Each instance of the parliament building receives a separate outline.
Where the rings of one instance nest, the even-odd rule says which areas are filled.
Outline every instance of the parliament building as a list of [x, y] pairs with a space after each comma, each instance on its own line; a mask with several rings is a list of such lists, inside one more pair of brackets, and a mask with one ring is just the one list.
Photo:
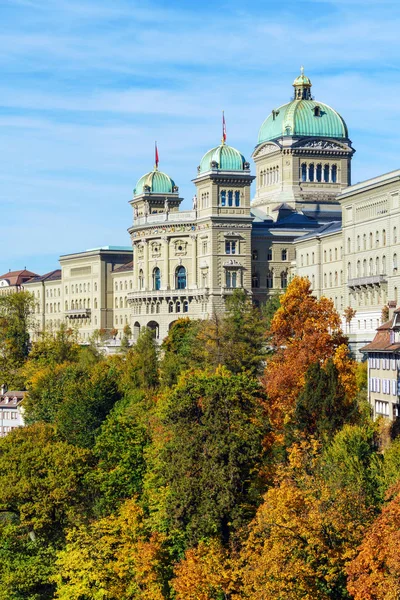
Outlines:
[[[351, 164], [354, 152], [345, 120], [333, 108], [314, 98], [310, 79], [302, 72], [293, 83], [293, 99], [288, 103], [274, 108], [261, 126], [250, 163], [239, 150], [227, 144], [224, 134], [222, 142], [205, 153], [193, 174], [195, 190], [191, 210], [179, 210], [182, 200], [176, 180], [155, 167], [139, 179], [133, 191], [130, 233], [133, 248], [105, 247], [61, 257], [61, 268], [43, 276], [36, 275], [24, 282], [23, 288], [32, 291], [37, 299], [37, 329], [54, 328], [66, 320], [76, 325], [82, 342], [88, 340], [95, 329], [118, 330], [117, 338], [126, 324], [130, 325], [134, 340], [143, 327], [151, 328], [160, 341], [166, 336], [172, 323], [181, 316], [204, 319], [224, 312], [226, 300], [236, 288], [243, 288], [256, 305], [263, 303], [273, 294], [282, 292], [295, 274], [309, 277], [315, 295], [331, 298], [340, 314], [350, 307], [356, 312], [344, 325], [355, 351], [373, 339], [384, 306], [397, 307], [399, 283], [398, 263], [400, 255], [400, 169], [351, 186]], [[7, 274], [0, 278], [0, 293], [7, 292]], [[253, 198], [250, 186], [255, 183]]]

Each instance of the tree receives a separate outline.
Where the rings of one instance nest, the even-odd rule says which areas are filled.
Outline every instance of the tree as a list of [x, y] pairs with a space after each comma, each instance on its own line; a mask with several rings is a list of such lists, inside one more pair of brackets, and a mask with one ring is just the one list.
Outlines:
[[174, 577], [171, 582], [171, 586], [175, 593], [176, 600], [220, 600], [227, 598], [232, 588], [232, 572], [228, 552], [221, 544], [219, 540], [213, 539], [200, 542], [197, 547], [188, 549], [183, 560], [174, 567]]
[[126, 351], [129, 347], [129, 341], [132, 335], [132, 331], [129, 325], [127, 324], [126, 324], [123, 329], [123, 336], [121, 340], [121, 350]]
[[125, 500], [141, 492], [145, 470], [145, 464], [144, 451], [149, 442], [146, 428], [136, 413], [129, 407], [122, 412], [114, 410], [109, 414], [96, 438], [96, 443], [93, 450], [94, 455], [98, 462], [96, 467], [91, 476], [94, 488], [98, 490], [97, 510], [104, 514], [110, 514]]
[[26, 423], [32, 423], [42, 421], [54, 424], [58, 432], [63, 438], [83, 447], [91, 447], [94, 442], [96, 432], [114, 405], [121, 397], [119, 382], [121, 373], [118, 362], [112, 357], [107, 360], [102, 361], [85, 368], [78, 364], [65, 363], [57, 366], [48, 366], [38, 370], [27, 383], [29, 393], [25, 403]]
[[210, 321], [203, 323], [198, 336], [200, 353], [200, 364], [214, 368], [223, 365], [233, 373], [238, 373], [246, 371], [253, 375], [261, 373], [266, 352], [265, 322], [260, 310], [253, 305], [243, 290], [238, 289], [226, 300], [226, 312], [222, 318], [215, 314]]
[[126, 600], [133, 598], [140, 600], [163, 600], [165, 587], [163, 537], [156, 533], [149, 533], [146, 528], [142, 512], [135, 500], [131, 499], [124, 504], [116, 514], [70, 530], [67, 536], [67, 544], [64, 550], [60, 552], [57, 562], [57, 573], [52, 580], [58, 585], [55, 597], [61, 600], [97, 600], [101, 599], [116, 600]]
[[351, 306], [347, 306], [349, 307], [346, 307], [343, 313], [343, 315], [345, 319], [348, 330], [349, 330], [352, 319], [356, 316], [357, 313], [355, 309], [354, 310]]
[[382, 512], [370, 526], [367, 530], [359, 547], [357, 555], [348, 566], [347, 570], [348, 576], [348, 590], [354, 600], [397, 600], [400, 596], [400, 557], [399, 553], [400, 535], [399, 523], [400, 517], [400, 484], [398, 483], [387, 493], [387, 504], [383, 507]]
[[200, 352], [198, 335], [203, 325], [200, 321], [194, 320], [187, 318], [180, 318], [173, 323], [169, 330], [168, 335], [164, 340], [161, 347], [163, 353], [160, 368], [162, 384], [166, 387], [170, 387], [176, 383], [181, 373], [190, 368], [201, 368], [201, 363]]
[[338, 370], [330, 357], [324, 367], [318, 362], [312, 363], [305, 375], [305, 385], [296, 401], [293, 423], [293, 428], [298, 435], [313, 436], [323, 441], [328, 441], [347, 422], [352, 422], [358, 418], [357, 404], [354, 398], [348, 399], [345, 389], [340, 380]]
[[333, 600], [349, 598], [346, 589], [346, 565], [351, 560], [362, 537], [363, 528], [368, 519], [368, 512], [361, 498], [350, 489], [335, 490], [318, 475], [319, 455], [318, 444], [305, 442], [301, 445], [293, 446], [290, 452], [288, 465], [277, 472], [277, 484], [268, 490], [249, 529], [249, 534], [241, 553], [239, 575], [243, 583], [241, 592], [236, 598], [250, 598], [254, 600], [263, 600], [267, 598], [284, 598], [288, 600]]
[[149, 474], [146, 487], [147, 500], [157, 526], [172, 533], [176, 530], [185, 542], [194, 543], [207, 536], [216, 536], [226, 543], [236, 530], [251, 518], [260, 496], [260, 479], [258, 474], [262, 459], [262, 448], [261, 443], [267, 424], [261, 403], [262, 391], [257, 380], [249, 378], [247, 374], [231, 374], [224, 368], [219, 368], [216, 373], [198, 372], [183, 375], [174, 389], [163, 394], [157, 401], [157, 419], [153, 423], [153, 444], [149, 458]]
[[[282, 441], [285, 427], [293, 418], [296, 401], [303, 387], [307, 370], [317, 357], [322, 364], [329, 358], [334, 358], [336, 352], [340, 347], [345, 346], [340, 356], [340, 365], [346, 376], [350, 378], [351, 367], [347, 364], [350, 360], [343, 335], [340, 328], [340, 318], [331, 301], [323, 297], [319, 300], [313, 296], [309, 280], [305, 278], [295, 277], [288, 287], [286, 292], [281, 298], [281, 307], [276, 311], [268, 333], [274, 353], [268, 360], [263, 379], [268, 398], [267, 408], [271, 423], [274, 427], [273, 439]], [[345, 385], [351, 388], [349, 379]], [[342, 370], [338, 369], [340, 379]], [[347, 359], [342, 353], [347, 353]]]
[[21, 530], [31, 531], [47, 541], [62, 539], [64, 527], [79, 520], [82, 515], [83, 508], [88, 506], [88, 495], [85, 486], [85, 478], [92, 464], [91, 452], [78, 448], [58, 439], [53, 427], [41, 423], [23, 428], [19, 428], [0, 440], [0, 509], [17, 515]]
[[25, 368], [25, 372], [29, 372], [31, 366], [33, 371], [38, 369], [42, 365], [48, 364], [52, 366], [66, 362], [74, 362], [78, 361], [79, 357], [80, 348], [77, 342], [76, 333], [72, 329], [68, 328], [63, 322], [55, 334], [46, 332], [41, 333], [40, 339], [33, 343], [31, 351], [29, 355], [29, 364]]
[[122, 379], [122, 384], [125, 389], [138, 388], [144, 390], [148, 390], [153, 389], [158, 386], [159, 380], [159, 375], [158, 371], [159, 367], [158, 359], [159, 355], [159, 351], [157, 343], [151, 330], [145, 327], [141, 332], [135, 344], [126, 354], [125, 366], [123, 370]]
[[22, 366], [28, 355], [30, 346], [29, 339], [29, 330], [31, 323], [31, 317], [34, 307], [34, 298], [29, 292], [20, 292], [12, 294], [0, 296], [0, 368], [4, 382], [10, 385], [14, 380], [18, 368]]

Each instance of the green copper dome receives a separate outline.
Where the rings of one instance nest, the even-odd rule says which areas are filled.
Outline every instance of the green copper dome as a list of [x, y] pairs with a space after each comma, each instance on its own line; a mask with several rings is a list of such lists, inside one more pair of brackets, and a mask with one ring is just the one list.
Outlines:
[[214, 148], [213, 148], [206, 153], [201, 160], [199, 168], [199, 173], [203, 173], [215, 168], [215, 169], [233, 171], [240, 171], [247, 170], [249, 167], [244, 156], [236, 149], [224, 143]]
[[134, 196], [137, 196], [143, 193], [148, 192], [159, 194], [172, 193], [178, 191], [178, 189], [174, 181], [166, 174], [155, 169], [154, 170], [142, 176], [138, 181], [133, 192]]
[[302, 72], [300, 76], [295, 79], [293, 86], [295, 88], [294, 99], [290, 102], [272, 111], [261, 127], [258, 136], [258, 143], [280, 138], [284, 136], [313, 137], [322, 137], [344, 139], [348, 139], [348, 132], [346, 124], [342, 117], [332, 108], [327, 105], [312, 98], [310, 89], [312, 85], [310, 79]]

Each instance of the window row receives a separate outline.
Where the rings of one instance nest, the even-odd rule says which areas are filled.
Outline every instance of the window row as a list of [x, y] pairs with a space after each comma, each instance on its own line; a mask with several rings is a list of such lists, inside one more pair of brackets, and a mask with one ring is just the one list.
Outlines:
[[369, 357], [369, 364], [370, 368], [376, 369], [380, 370], [381, 366], [383, 370], [395, 370], [400, 369], [400, 359], [391, 358], [386, 355], [382, 354], [382, 358], [373, 355]]
[[[287, 249], [282, 249], [281, 251], [281, 255], [280, 260], [284, 261], [288, 260], [288, 254]], [[259, 251], [255, 248], [252, 252], [252, 260], [256, 261], [259, 260]], [[268, 248], [267, 251], [266, 260], [268, 261], [272, 261], [273, 257], [272, 248]], [[278, 258], [275, 259], [278, 260]]]
[[[274, 269], [268, 271], [266, 276], [265, 285], [267, 289], [274, 289]], [[279, 276], [281, 289], [286, 289], [288, 284], [288, 271], [282, 271]], [[260, 278], [258, 273], [254, 273], [252, 276], [252, 288], [260, 288]]]
[[[90, 292], [91, 286], [90, 287], [90, 282], [87, 283], [73, 284], [70, 286], [70, 290], [71, 294], [77, 293], [81, 293]], [[94, 291], [97, 291], [97, 282], [95, 282], [94, 285]], [[65, 286], [65, 293], [67, 296], [68, 292], [68, 286]]]
[[125, 297], [115, 298], [115, 300], [114, 304], [116, 309], [120, 308], [128, 308], [128, 300], [126, 296]]
[[[386, 229], [380, 230], [382, 231], [376, 230], [374, 234], [373, 232], [365, 233], [361, 236], [362, 235], [357, 235], [356, 242], [356, 251], [371, 249], [382, 246], [386, 246], [388, 242]], [[392, 244], [396, 244], [398, 240], [397, 226], [394, 226], [393, 229]], [[352, 250], [352, 242], [350, 236], [347, 239], [347, 250], [349, 254]]]
[[[185, 267], [180, 266], [175, 269], [175, 289], [186, 289], [187, 285], [187, 276]], [[161, 272], [159, 268], [155, 267], [152, 273], [152, 290], [161, 290]], [[144, 270], [140, 268], [138, 276], [138, 290], [144, 290], [145, 283], [144, 276]]]
[[[54, 293], [54, 297], [60, 297], [61, 295], [61, 288], [55, 288], [54, 290], [52, 289], [46, 289], [46, 297], [53, 297], [53, 291]], [[39, 297], [39, 293], [38, 291], [38, 295]]]
[[[339, 271], [335, 271], [335, 272], [324, 273], [324, 286], [325, 288], [338, 286], [340, 284], [338, 283], [343, 284], [343, 271], [337, 272]], [[340, 275], [340, 280], [339, 277], [339, 273]]]
[[[122, 291], [123, 289], [128, 290], [128, 282], [126, 279], [125, 281], [115, 282], [115, 291], [119, 291], [118, 290]], [[129, 280], [129, 289], [133, 290], [133, 284], [132, 280]]]
[[209, 192], [203, 192], [200, 197], [200, 207], [198, 208], [202, 209], [209, 208], [210, 206], [210, 196]]
[[[70, 305], [70, 309], [72, 310], [87, 309], [85, 308], [90, 309], [91, 307], [91, 300], [89, 299], [79, 299], [75, 300], [71, 300]], [[98, 307], [98, 302], [96, 297], [93, 302], [94, 308], [97, 309]], [[67, 312], [68, 308], [68, 301], [65, 301], [65, 309]]]
[[331, 165], [327, 164], [322, 165], [321, 163], [316, 164], [307, 162], [301, 164], [301, 181], [306, 182], [312, 182], [337, 183], [337, 177], [338, 169], [336, 164]]
[[240, 191], [236, 190], [237, 191], [229, 190], [220, 190], [220, 206], [223, 207], [240, 207]]
[[[379, 275], [387, 275], [386, 255], [381, 258], [377, 256], [375, 259], [371, 258], [367, 261], [367, 259], [357, 261], [356, 267], [356, 271], [355, 276], [357, 277]], [[348, 279], [352, 279], [352, 266], [349, 261], [347, 268], [347, 275]], [[397, 254], [394, 254], [393, 259], [393, 271], [396, 272], [397, 270]]]
[[115, 324], [116, 326], [119, 324], [121, 325], [126, 324], [124, 325], [128, 324], [128, 316], [126, 315], [120, 315], [118, 318], [118, 314], [115, 318]]
[[[61, 306], [60, 302], [56, 303], [46, 303], [45, 310], [46, 313], [57, 313], [61, 312]], [[40, 308], [38, 305], [37, 308], [39, 309], [37, 312], [41, 311], [40, 310]]]
[[278, 183], [280, 179], [279, 166], [274, 166], [276, 167], [271, 167], [260, 171], [260, 186], [263, 187], [272, 185]]

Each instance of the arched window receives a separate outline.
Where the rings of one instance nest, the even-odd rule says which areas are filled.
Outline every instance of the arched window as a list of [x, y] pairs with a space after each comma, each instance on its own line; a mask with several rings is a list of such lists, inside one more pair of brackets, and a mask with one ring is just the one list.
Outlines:
[[393, 243], [397, 243], [397, 229], [395, 226], [393, 229]]
[[369, 237], [369, 247], [372, 248], [373, 246], [373, 234], [374, 233], [370, 232]]
[[226, 282], [226, 287], [229, 288], [236, 288], [237, 286], [237, 273], [236, 271], [226, 270], [226, 276], [225, 274]]
[[257, 261], [258, 259], [258, 252], [255, 248], [252, 252], [252, 260], [253, 260]]
[[160, 302], [156, 303], [156, 313], [160, 313], [160, 303], [158, 303]]
[[328, 183], [329, 181], [329, 166], [330, 165], [326, 164], [324, 166], [324, 182]]
[[252, 287], [254, 288], [258, 288], [259, 286], [259, 279], [258, 274], [253, 274], [252, 279]]
[[169, 303], [169, 307], [168, 305], [169, 313], [173, 313], [174, 311], [174, 305], [172, 301], [170, 302]]
[[367, 261], [365, 258], [363, 261], [363, 276], [367, 276]]
[[230, 190], [228, 192], [228, 206], [231, 207], [233, 206], [233, 192], [234, 191]]
[[273, 287], [273, 270], [271, 270], [267, 272], [266, 281], [266, 285], [267, 289], [272, 289]]
[[160, 269], [157, 267], [156, 266], [153, 270], [153, 289], [156, 290], [160, 290], [161, 284], [161, 276]]
[[398, 267], [397, 262], [397, 255], [396, 252], [393, 256], [393, 271], [396, 272]]
[[314, 116], [316, 117], [320, 117], [321, 115], [320, 111], [320, 107], [319, 106], [315, 106], [314, 109]]
[[363, 249], [366, 250], [367, 246], [367, 239], [366, 234], [363, 234]]
[[180, 301], [177, 301], [175, 307], [175, 309], [176, 313], [180, 313], [181, 311], [181, 305]]
[[139, 270], [138, 284], [139, 290], [143, 290], [144, 288], [144, 273], [142, 269]]
[[303, 163], [301, 166], [301, 180], [304, 182], [308, 181], [307, 180], [307, 167], [306, 163]]
[[187, 280], [186, 275], [186, 271], [185, 267], [181, 266], [179, 266], [176, 270], [176, 289], [185, 289], [186, 287], [186, 282]]
[[361, 263], [359, 259], [357, 262], [357, 277], [361, 277]]
[[96, 299], [95, 297], [94, 302], [94, 308], [97, 309], [98, 307], [97, 297]]
[[361, 249], [360, 239], [360, 235], [357, 235], [357, 250], [360, 251]]
[[226, 206], [226, 190], [222, 190], [220, 193], [220, 197], [221, 205], [222, 207]]
[[322, 166], [321, 164], [317, 164], [316, 171], [316, 178], [317, 182], [321, 182], [322, 180]]
[[379, 246], [379, 231], [376, 231], [376, 246]]
[[314, 181], [314, 165], [312, 162], [309, 166], [309, 181]]
[[282, 271], [281, 274], [281, 287], [282, 289], [286, 289], [287, 288], [288, 280], [288, 275], [287, 271]]
[[380, 264], [379, 257], [376, 257], [376, 275], [380, 274], [380, 266], [379, 266]]
[[331, 174], [331, 178], [333, 183], [336, 183], [337, 181], [337, 166], [335, 165], [332, 166]]
[[374, 259], [370, 258], [369, 263], [369, 275], [372, 276], [373, 274], [373, 260]]
[[186, 299], [183, 303], [183, 313], [187, 313], [188, 311], [188, 302]]
[[281, 256], [282, 261], [286, 261], [287, 259], [287, 249], [282, 249]]
[[347, 275], [348, 279], [351, 279], [351, 271], [352, 273], [351, 267], [351, 263], [349, 262], [347, 266]]
[[382, 258], [382, 274], [386, 274], [386, 258], [384, 255]]
[[240, 206], [240, 191], [235, 191], [235, 206], [238, 207]]
[[118, 298], [115, 298], [115, 308], [118, 308]]
[[382, 232], [382, 243], [385, 247], [386, 243], [386, 232], [385, 228]]

